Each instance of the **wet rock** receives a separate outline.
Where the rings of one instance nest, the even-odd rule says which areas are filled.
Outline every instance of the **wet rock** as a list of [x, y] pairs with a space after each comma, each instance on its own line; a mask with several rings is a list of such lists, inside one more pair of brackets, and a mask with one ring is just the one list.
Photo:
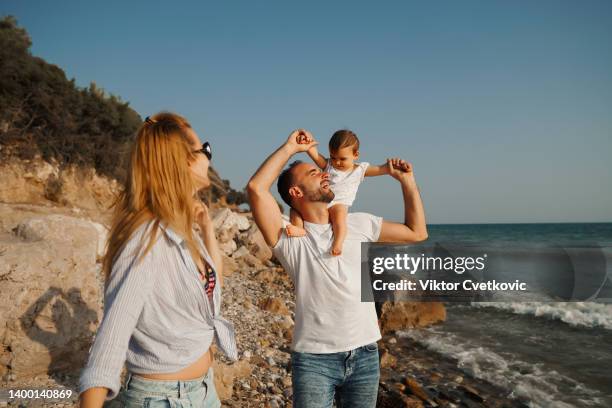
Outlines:
[[409, 396], [401, 392], [395, 391], [389, 391], [384, 393], [379, 393], [378, 399], [376, 407], [379, 408], [400, 408], [404, 407], [409, 408], [424, 408], [423, 402], [418, 398], [413, 396]]
[[423, 408], [424, 406], [422, 401], [418, 399], [411, 396], [403, 395], [402, 394], [401, 398], [403, 405], [403, 407], [408, 408]]
[[437, 372], [432, 372], [430, 376], [430, 381], [435, 382], [437, 382], [442, 378], [442, 374], [441, 374]]
[[457, 387], [457, 388], [462, 391], [472, 399], [475, 401], [480, 402], [484, 402], [484, 399], [476, 389], [466, 384], [462, 384]]
[[446, 320], [446, 311], [442, 302], [385, 302], [382, 307], [380, 319], [381, 330], [383, 334], [402, 329], [426, 326]]
[[405, 378], [404, 383], [410, 392], [417, 397], [423, 401], [427, 402], [431, 406], [436, 407], [437, 405], [433, 400], [433, 396], [426, 390], [424, 389], [418, 381], [412, 378]]
[[380, 357], [380, 362], [381, 368], [390, 368], [395, 367], [396, 363], [397, 363], [397, 359], [386, 350], [382, 350]]
[[395, 383], [394, 386], [398, 391], [403, 392], [406, 390], [406, 385], [398, 382], [399, 383]]

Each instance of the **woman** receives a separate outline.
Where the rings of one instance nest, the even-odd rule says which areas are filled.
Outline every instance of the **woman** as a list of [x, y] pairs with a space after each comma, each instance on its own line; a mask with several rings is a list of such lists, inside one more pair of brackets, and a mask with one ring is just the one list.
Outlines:
[[[209, 143], [202, 145], [189, 123], [181, 116], [170, 113], [160, 113], [147, 119], [139, 130], [132, 149], [126, 186], [116, 205], [103, 266], [105, 278], [105, 299], [104, 316], [91, 349], [88, 362], [80, 377], [79, 387], [81, 407], [101, 407], [105, 400], [115, 399], [122, 406], [174, 407], [179, 406], [216, 407], [221, 406], [213, 383], [211, 343], [215, 337], [222, 352], [232, 359], [237, 357], [233, 326], [219, 315], [222, 278], [222, 260], [207, 207], [198, 200], [197, 191], [210, 185], [208, 170], [211, 152]], [[123, 389], [119, 392], [121, 371], [125, 361], [128, 371]]]

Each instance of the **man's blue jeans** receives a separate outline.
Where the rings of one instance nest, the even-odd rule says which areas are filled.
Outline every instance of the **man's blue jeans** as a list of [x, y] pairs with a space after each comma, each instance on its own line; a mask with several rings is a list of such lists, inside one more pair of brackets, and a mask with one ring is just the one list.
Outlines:
[[292, 366], [293, 408], [331, 408], [335, 397], [338, 408], [374, 408], [376, 404], [380, 374], [378, 348], [376, 342], [345, 352], [319, 354], [292, 352], [291, 357]]

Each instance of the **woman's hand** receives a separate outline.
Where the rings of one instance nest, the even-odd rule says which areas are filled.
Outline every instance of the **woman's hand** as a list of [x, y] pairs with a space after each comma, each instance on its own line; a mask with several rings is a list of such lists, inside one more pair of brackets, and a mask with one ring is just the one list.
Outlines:
[[202, 230], [206, 229], [208, 226], [212, 225], [210, 218], [208, 207], [203, 202], [198, 199], [195, 199], [194, 202], [193, 212], [195, 221]]

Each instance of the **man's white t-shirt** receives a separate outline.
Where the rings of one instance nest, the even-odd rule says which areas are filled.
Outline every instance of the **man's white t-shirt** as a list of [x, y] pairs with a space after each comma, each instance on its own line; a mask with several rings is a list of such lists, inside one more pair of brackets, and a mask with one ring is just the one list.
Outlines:
[[287, 237], [285, 230], [272, 250], [294, 282], [296, 294], [295, 323], [292, 346], [293, 351], [312, 353], [331, 353], [347, 351], [375, 342], [381, 338], [374, 302], [361, 302], [361, 242], [378, 241], [382, 225], [382, 218], [365, 213], [349, 213], [347, 219], [347, 234], [341, 256], [332, 256], [330, 252], [333, 236], [331, 224], [318, 224], [303, 222], [308, 235], [301, 237]]

